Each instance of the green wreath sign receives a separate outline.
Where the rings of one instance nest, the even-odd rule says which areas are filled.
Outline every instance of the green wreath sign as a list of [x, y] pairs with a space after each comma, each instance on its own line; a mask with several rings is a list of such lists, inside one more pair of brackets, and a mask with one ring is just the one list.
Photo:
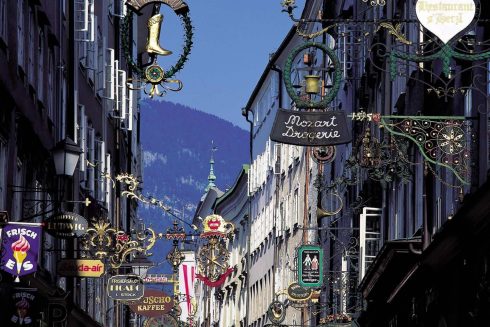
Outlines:
[[[175, 11], [180, 19], [185, 31], [185, 38], [183, 50], [176, 64], [164, 73], [164, 79], [170, 79], [183, 68], [186, 61], [187, 61], [193, 45], [193, 28], [188, 9], [186, 10]], [[122, 25], [122, 45], [127, 62], [131, 69], [141, 78], [145, 78], [145, 69], [141, 68], [134, 60], [131, 53], [131, 47], [129, 39], [129, 32], [132, 21], [133, 14], [130, 10], [124, 18]]]
[[[339, 90], [342, 77], [340, 69], [340, 62], [334, 51], [323, 44], [312, 42], [307, 42], [293, 49], [287, 58], [284, 70], [284, 81], [288, 94], [295, 103], [297, 108], [302, 109], [325, 109], [331, 101], [335, 98]], [[291, 71], [294, 60], [300, 52], [309, 48], [316, 48], [321, 50], [329, 57], [332, 62], [334, 70], [333, 83], [331, 90], [319, 101], [311, 101], [305, 100], [296, 94], [296, 92], [293, 87], [291, 79]]]

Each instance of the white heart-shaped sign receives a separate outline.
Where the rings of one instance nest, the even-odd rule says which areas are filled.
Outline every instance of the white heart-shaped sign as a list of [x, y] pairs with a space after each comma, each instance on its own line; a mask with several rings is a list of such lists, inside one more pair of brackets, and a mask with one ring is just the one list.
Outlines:
[[419, 0], [416, 4], [416, 14], [421, 24], [427, 29], [438, 37], [442, 42], [446, 43], [463, 30], [473, 21], [476, 11], [476, 6], [474, 0]]

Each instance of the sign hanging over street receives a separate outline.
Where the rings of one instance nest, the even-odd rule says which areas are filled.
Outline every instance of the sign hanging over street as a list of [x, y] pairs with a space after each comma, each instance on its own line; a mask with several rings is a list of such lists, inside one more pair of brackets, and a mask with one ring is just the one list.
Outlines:
[[64, 259], [58, 262], [57, 270], [60, 275], [66, 277], [71, 277], [96, 278], [100, 277], [104, 274], [105, 270], [104, 263], [100, 260], [80, 259]]
[[109, 278], [107, 284], [107, 292], [108, 296], [115, 300], [139, 300], [144, 294], [144, 283], [142, 279], [138, 276], [134, 275], [117, 275]]
[[312, 294], [312, 289], [303, 287], [301, 286], [297, 283], [293, 283], [291, 284], [290, 284], [287, 290], [287, 294], [290, 300], [293, 301], [305, 301], [311, 298]]
[[307, 287], [321, 287], [323, 280], [323, 251], [320, 246], [308, 245], [302, 245], [298, 250], [298, 282], [300, 286]]
[[270, 136], [271, 140], [281, 143], [304, 146], [326, 146], [330, 145], [343, 144], [351, 142], [351, 135], [347, 123], [347, 118], [344, 111], [312, 112], [296, 111], [279, 109], [276, 116]]
[[55, 237], [60, 238], [71, 238], [80, 237], [85, 234], [88, 227], [88, 223], [86, 219], [82, 216], [78, 214], [71, 212], [62, 212], [64, 213], [57, 214], [49, 218], [45, 223], [45, 227], [46, 231]]
[[170, 311], [174, 305], [173, 297], [168, 295], [161, 291], [154, 289], [146, 289], [142, 298], [136, 302], [130, 304], [129, 306], [132, 311], [137, 314], [148, 317], [158, 317], [170, 312]]
[[37, 268], [38, 254], [42, 230], [40, 225], [32, 224], [11, 223], [6, 225], [2, 230], [1, 243], [1, 249], [0, 268], [16, 277], [16, 281], [19, 281], [19, 276], [22, 276], [36, 272]]
[[471, 24], [476, 14], [476, 6], [474, 0], [419, 0], [416, 4], [416, 15], [422, 25], [439, 38], [442, 42], [447, 43]]
[[169, 274], [149, 274], [142, 280], [147, 284], [158, 284], [175, 283], [173, 275]]

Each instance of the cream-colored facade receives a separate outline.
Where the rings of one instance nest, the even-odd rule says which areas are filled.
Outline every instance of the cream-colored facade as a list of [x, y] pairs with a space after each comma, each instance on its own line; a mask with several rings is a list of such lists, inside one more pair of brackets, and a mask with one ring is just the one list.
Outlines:
[[[250, 244], [251, 260], [248, 291], [250, 307], [248, 326], [263, 326], [271, 321], [266, 317], [269, 306], [274, 300], [287, 301], [284, 291], [290, 284], [297, 281], [296, 262], [296, 251], [300, 245], [315, 242], [317, 236], [316, 227], [316, 208], [317, 190], [313, 185], [317, 172], [317, 166], [310, 157], [310, 148], [273, 142], [269, 137], [278, 108], [291, 109], [291, 101], [286, 92], [283, 82], [282, 69], [289, 54], [296, 46], [305, 41], [295, 33], [297, 28], [293, 27], [277, 51], [271, 59], [247, 105], [249, 119], [253, 118], [252, 129], [253, 138], [252, 151], [252, 163], [249, 176], [249, 193], [251, 205], [251, 225]], [[283, 324], [290, 325], [306, 325], [312, 318], [308, 312], [288, 306]], [[305, 8], [302, 16], [309, 17], [319, 12], [319, 3]]]

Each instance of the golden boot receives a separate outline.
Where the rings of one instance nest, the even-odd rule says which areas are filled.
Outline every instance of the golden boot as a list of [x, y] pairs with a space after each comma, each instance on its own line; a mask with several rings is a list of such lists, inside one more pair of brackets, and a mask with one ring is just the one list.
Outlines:
[[162, 14], [158, 14], [151, 17], [148, 21], [148, 37], [146, 47], [146, 51], [150, 54], [154, 54], [166, 56], [172, 54], [172, 51], [167, 50], [160, 47], [158, 43], [159, 42], [160, 32], [163, 16]]

